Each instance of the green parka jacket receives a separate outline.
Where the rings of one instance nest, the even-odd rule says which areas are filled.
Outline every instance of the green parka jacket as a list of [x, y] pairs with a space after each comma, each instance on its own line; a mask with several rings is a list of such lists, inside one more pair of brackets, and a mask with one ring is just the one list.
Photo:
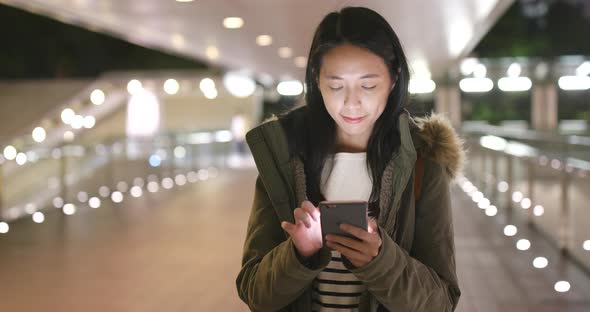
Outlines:
[[[383, 175], [380, 193], [378, 222], [383, 243], [379, 255], [363, 268], [348, 267], [366, 285], [367, 291], [361, 296], [360, 311], [438, 312], [453, 311], [456, 307], [460, 294], [455, 266], [454, 241], [449, 185], [460, 171], [464, 157], [462, 143], [447, 120], [438, 115], [417, 119], [404, 112], [399, 119], [401, 146], [388, 163]], [[297, 158], [290, 158], [286, 134], [280, 120], [275, 118], [249, 131], [246, 138], [259, 172], [244, 247], [242, 266], [236, 281], [239, 297], [254, 311], [311, 311], [312, 301], [311, 285], [314, 279], [331, 260], [330, 249], [321, 248], [313, 263], [301, 263], [289, 235], [280, 227], [282, 221], [294, 222], [293, 211], [306, 198], [304, 164]], [[414, 199], [414, 168], [418, 152], [425, 159], [419, 200]], [[302, 108], [290, 112], [296, 118], [303, 114]]]

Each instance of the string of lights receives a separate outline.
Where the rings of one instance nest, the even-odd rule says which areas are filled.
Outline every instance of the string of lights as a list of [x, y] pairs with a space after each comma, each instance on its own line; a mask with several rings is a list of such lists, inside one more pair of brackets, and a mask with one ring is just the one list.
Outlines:
[[[489, 217], [494, 217], [499, 215], [498, 208], [467, 178], [463, 176], [458, 179], [459, 185], [465, 194], [467, 194], [476, 205], [480, 209]], [[529, 239], [516, 237], [519, 233], [519, 228], [514, 224], [505, 224], [502, 230], [503, 234], [507, 237], [516, 239], [515, 248], [521, 251], [529, 250], [533, 244]], [[529, 198], [525, 198], [522, 192], [516, 190], [511, 195], [513, 203], [519, 203], [521, 208], [526, 210], [532, 207], [532, 202]], [[532, 262], [532, 266], [537, 269], [546, 269], [549, 265], [549, 261], [547, 257], [543, 256], [536, 256]], [[570, 291], [571, 287], [570, 282], [566, 280], [555, 281], [554, 288], [556, 292], [563, 293]], [[506, 181], [501, 181], [497, 184], [497, 188], [500, 193], [506, 193], [509, 189], [510, 185]], [[544, 207], [541, 205], [535, 205], [533, 209], [534, 215], [538, 217], [544, 215]], [[590, 239], [584, 243], [583, 249], [590, 250]]]
[[[124, 181], [118, 182], [115, 187], [110, 188], [104, 185], [99, 187], [95, 193], [83, 191], [78, 192], [76, 198], [78, 202], [65, 202], [65, 198], [55, 197], [52, 202], [53, 207], [60, 210], [66, 215], [70, 216], [75, 214], [79, 208], [86, 208], [97, 209], [101, 207], [104, 201], [111, 201], [112, 203], [119, 204], [129, 197], [134, 198], [139, 198], [148, 193], [156, 193], [163, 190], [167, 191], [179, 187], [199, 182], [203, 182], [218, 177], [220, 171], [215, 167], [211, 167], [179, 173], [174, 176], [165, 176], [161, 178], [154, 174], [148, 175], [145, 179], [140, 177], [134, 178], [130, 188], [128, 183]], [[45, 213], [42, 211], [37, 211], [34, 208], [27, 211], [31, 216], [33, 222], [40, 224], [45, 222]], [[9, 223], [4, 222], [0, 222], [0, 234], [7, 234], [10, 229]]]

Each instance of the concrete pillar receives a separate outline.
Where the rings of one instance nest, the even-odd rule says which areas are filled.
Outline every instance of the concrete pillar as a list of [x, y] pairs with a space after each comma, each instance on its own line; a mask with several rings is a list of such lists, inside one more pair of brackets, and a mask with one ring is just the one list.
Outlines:
[[4, 217], [4, 196], [3, 198], [4, 190], [4, 183], [3, 179], [4, 175], [4, 169], [3, 164], [0, 164], [0, 219], [1, 221]]
[[445, 114], [452, 124], [453, 126], [458, 127], [460, 126], [462, 121], [461, 110], [461, 97], [459, 88], [455, 86], [442, 86], [437, 88], [435, 96], [435, 110], [437, 113], [441, 113]]
[[546, 84], [542, 85], [535, 85], [533, 88], [531, 114], [532, 114], [531, 118], [533, 129], [538, 130], [553, 130], [557, 128], [558, 122], [558, 96], [557, 87], [553, 84]]

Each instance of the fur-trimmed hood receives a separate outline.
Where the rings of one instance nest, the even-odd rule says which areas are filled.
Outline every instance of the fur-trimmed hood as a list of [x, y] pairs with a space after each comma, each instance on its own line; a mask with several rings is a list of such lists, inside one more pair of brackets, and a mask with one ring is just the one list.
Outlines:
[[462, 171], [465, 159], [465, 153], [463, 145], [463, 140], [459, 137], [448, 119], [441, 114], [433, 114], [427, 117], [413, 118], [413, 123], [417, 130], [418, 137], [421, 142], [415, 142], [416, 147], [424, 156], [432, 159], [436, 162], [444, 167], [451, 178], [456, 178]]

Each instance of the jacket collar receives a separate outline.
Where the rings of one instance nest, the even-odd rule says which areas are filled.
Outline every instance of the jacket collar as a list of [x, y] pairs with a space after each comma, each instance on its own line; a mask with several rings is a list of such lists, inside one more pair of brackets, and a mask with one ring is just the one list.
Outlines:
[[379, 205], [379, 213], [378, 222], [387, 232], [392, 233], [395, 225], [395, 217], [404, 191], [412, 175], [417, 155], [412, 136], [410, 116], [406, 113], [404, 113], [399, 116], [400, 147], [392, 157], [385, 169], [382, 175]]
[[281, 221], [288, 221], [293, 223], [294, 219], [292, 213], [292, 209], [297, 205], [294, 190], [294, 181], [290, 163], [288, 145], [285, 133], [279, 121], [275, 118], [249, 131], [246, 136], [246, 140], [249, 146], [259, 172], [259, 176], [264, 185], [270, 200], [275, 208]]

